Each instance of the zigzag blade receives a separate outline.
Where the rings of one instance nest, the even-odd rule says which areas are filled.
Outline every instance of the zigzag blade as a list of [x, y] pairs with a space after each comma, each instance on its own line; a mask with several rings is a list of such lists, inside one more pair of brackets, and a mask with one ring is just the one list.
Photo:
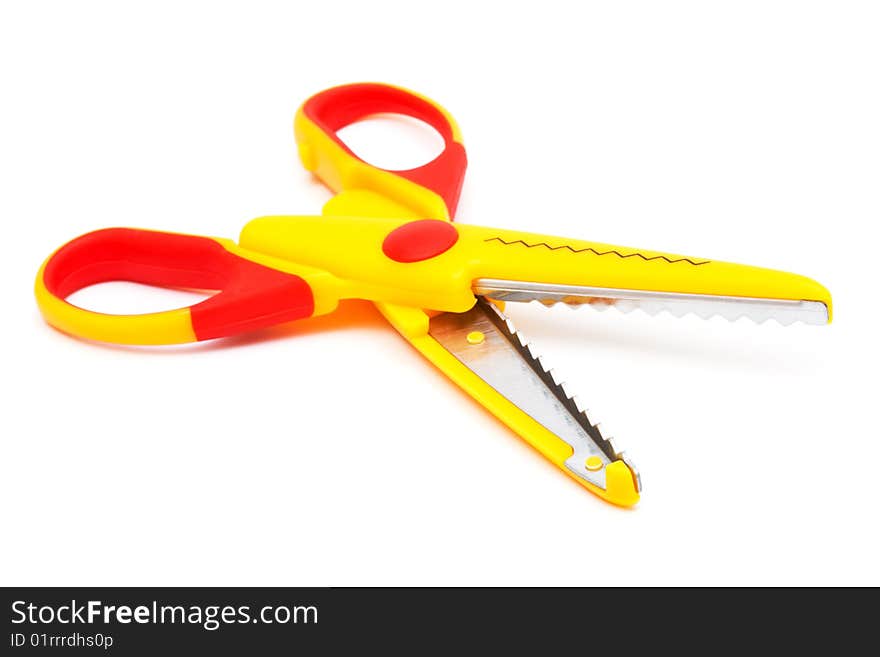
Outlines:
[[482, 299], [477, 302], [486, 309], [487, 313], [502, 333], [504, 333], [549, 389], [610, 459], [615, 460], [621, 458], [622, 453], [616, 446], [612, 437], [606, 435], [598, 422], [594, 422], [590, 417], [589, 410], [582, 403], [576, 395], [572, 394], [555, 369], [548, 367], [544, 358], [537, 353], [534, 343], [529, 342], [523, 334], [516, 329], [512, 321], [493, 304]]
[[592, 421], [583, 405], [537, 352], [535, 348], [493, 304], [479, 297], [476, 306], [463, 313], [442, 313], [431, 318], [429, 333], [431, 337], [467, 368], [518, 409], [572, 448], [572, 453], [564, 462], [565, 467], [574, 474], [603, 489], [606, 485], [605, 467], [621, 459], [631, 471], [636, 491], [640, 490], [639, 476], [631, 462], [602, 427]]
[[625, 313], [640, 309], [648, 315], [655, 315], [666, 312], [678, 318], [691, 314], [707, 319], [717, 315], [734, 322], [745, 317], [759, 324], [772, 319], [784, 326], [800, 321], [807, 324], [822, 325], [828, 323], [828, 310], [824, 303], [815, 301], [723, 296], [719, 295], [677, 293], [547, 284], [494, 279], [480, 279], [474, 282], [474, 293], [500, 301], [523, 302], [537, 301], [546, 306], [562, 303], [575, 308], [589, 306], [602, 312], [612, 306]]

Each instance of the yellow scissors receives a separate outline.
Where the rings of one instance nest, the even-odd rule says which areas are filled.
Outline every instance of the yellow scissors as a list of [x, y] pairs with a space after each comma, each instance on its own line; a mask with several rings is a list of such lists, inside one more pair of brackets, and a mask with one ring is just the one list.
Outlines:
[[[370, 299], [401, 335], [450, 378], [575, 481], [614, 505], [630, 506], [638, 501], [642, 483], [632, 460], [595, 423], [503, 313], [503, 302], [560, 303], [700, 315], [825, 324], [831, 320], [831, 297], [823, 285], [799, 275], [705, 259], [565, 238], [452, 223], [467, 164], [459, 127], [445, 110], [427, 98], [399, 87], [372, 83], [338, 86], [310, 97], [297, 112], [294, 124], [301, 162], [335, 193], [319, 216], [268, 216], [251, 220], [242, 230], [238, 244], [226, 239], [126, 228], [101, 229], [75, 239], [55, 251], [39, 269], [35, 287], [37, 302], [46, 322], [63, 331], [86, 339], [125, 344], [173, 344], [218, 338], [334, 311], [341, 298]], [[428, 123], [442, 136], [446, 147], [435, 160], [405, 172], [380, 169], [361, 160], [338, 138], [337, 131], [354, 122], [381, 113], [404, 114]], [[139, 315], [108, 315], [76, 307], [64, 299], [80, 288], [114, 279], [151, 285], [217, 291], [212, 297], [187, 308]]]

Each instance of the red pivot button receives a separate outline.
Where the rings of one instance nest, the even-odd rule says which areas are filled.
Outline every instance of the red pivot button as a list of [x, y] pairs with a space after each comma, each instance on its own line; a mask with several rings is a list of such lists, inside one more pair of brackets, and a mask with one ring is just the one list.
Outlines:
[[445, 252], [453, 246], [458, 240], [458, 232], [452, 223], [445, 221], [430, 219], [424, 219], [411, 222], [398, 227], [391, 231], [386, 237], [383, 242], [382, 248], [385, 255], [396, 262], [407, 263], [423, 261], [437, 256]]

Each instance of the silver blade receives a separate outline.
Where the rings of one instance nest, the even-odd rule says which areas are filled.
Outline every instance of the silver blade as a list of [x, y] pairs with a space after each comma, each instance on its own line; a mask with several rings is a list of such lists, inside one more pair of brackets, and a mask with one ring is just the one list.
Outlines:
[[784, 326], [800, 321], [808, 324], [819, 325], [828, 324], [828, 309], [823, 302], [779, 299], [662, 292], [595, 287], [562, 285], [494, 279], [477, 279], [473, 286], [474, 293], [501, 301], [521, 302], [536, 301], [549, 305], [559, 302], [574, 306], [588, 305], [601, 310], [612, 306], [624, 312], [640, 309], [652, 316], [665, 310], [678, 318], [691, 313], [706, 319], [719, 315], [731, 321], [747, 316], [758, 324], [772, 318]]
[[[464, 313], [443, 313], [431, 318], [429, 334], [458, 360], [500, 394], [541, 425], [572, 447], [573, 453], [565, 462], [566, 467], [576, 475], [606, 490], [605, 466], [616, 460], [623, 460], [632, 472], [637, 492], [641, 490], [639, 474], [629, 459], [619, 449], [612, 438], [604, 436], [600, 427], [592, 422], [577, 400], [568, 393], [566, 388], [511, 323], [495, 306], [479, 297], [476, 306]], [[586, 467], [587, 458], [597, 456], [602, 462], [601, 468], [591, 470]]]

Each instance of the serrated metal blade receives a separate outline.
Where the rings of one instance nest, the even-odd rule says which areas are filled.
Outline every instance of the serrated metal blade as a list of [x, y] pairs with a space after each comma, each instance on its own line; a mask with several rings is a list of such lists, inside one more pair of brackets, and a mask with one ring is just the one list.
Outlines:
[[[550, 372], [532, 344], [517, 332], [512, 322], [491, 303], [479, 297], [476, 306], [464, 313], [442, 313], [431, 318], [429, 334], [456, 359], [519, 409], [570, 446], [574, 452], [564, 463], [571, 472], [602, 489], [606, 489], [605, 467], [615, 461], [622, 460], [631, 471], [637, 493], [641, 490], [640, 477], [631, 460], [618, 449], [610, 436], [603, 436], [602, 430], [593, 423], [578, 401], [572, 397], [564, 384], [555, 372]], [[591, 456], [601, 460], [601, 467], [586, 467]]]
[[692, 313], [705, 319], [718, 315], [732, 321], [746, 317], [758, 323], [773, 319], [785, 326], [799, 321], [814, 325], [828, 324], [828, 308], [823, 302], [817, 301], [680, 293], [550, 284], [496, 279], [477, 279], [473, 285], [473, 293], [501, 301], [518, 302], [538, 301], [546, 305], [561, 303], [576, 307], [587, 305], [599, 310], [615, 307], [625, 313], [638, 309], [652, 316], [665, 311], [677, 317]]

